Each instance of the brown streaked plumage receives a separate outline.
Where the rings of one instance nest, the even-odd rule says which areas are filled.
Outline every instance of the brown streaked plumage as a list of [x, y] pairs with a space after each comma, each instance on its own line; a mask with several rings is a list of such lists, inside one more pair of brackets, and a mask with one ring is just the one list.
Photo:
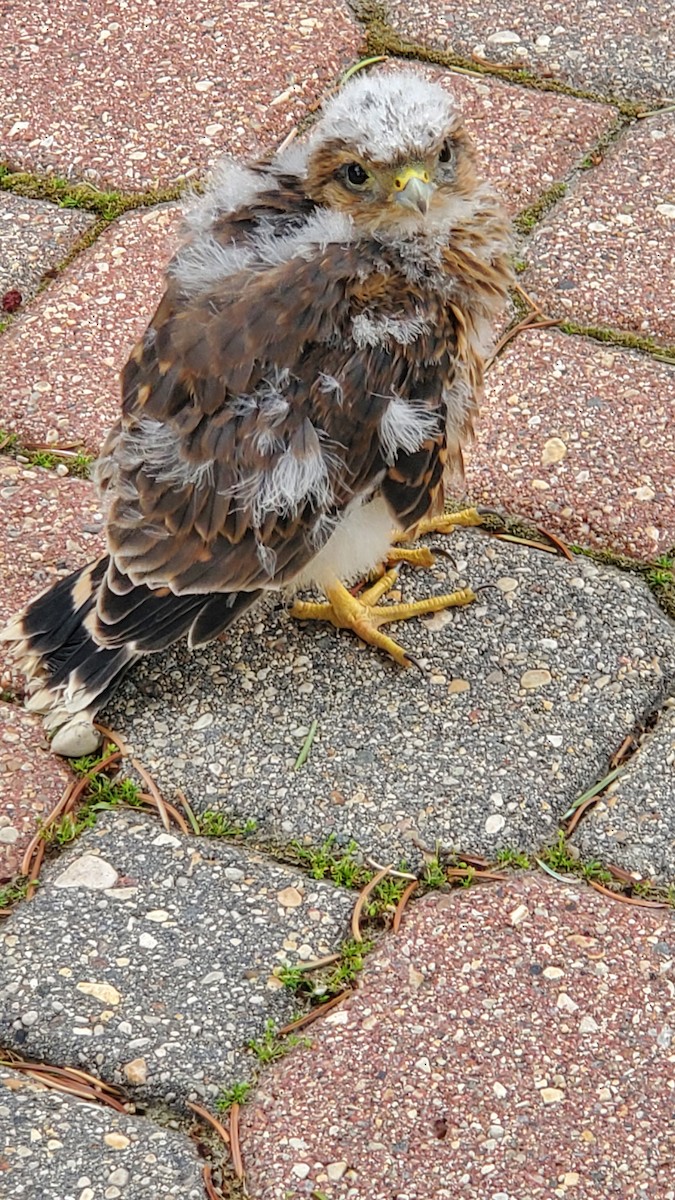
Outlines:
[[248, 167], [225, 163], [189, 216], [189, 236], [169, 268], [167, 289], [143, 337], [133, 349], [122, 375], [122, 414], [104, 444], [96, 476], [107, 507], [108, 555], [59, 584], [28, 606], [5, 632], [38, 689], [28, 703], [56, 724], [75, 712], [95, 713], [136, 655], [161, 649], [186, 633], [194, 646], [217, 636], [264, 591], [314, 584], [334, 591], [336, 580], [356, 577], [384, 558], [395, 530], [408, 531], [442, 508], [444, 475], [458, 467], [475, 419], [492, 319], [503, 304], [510, 279], [508, 221], [497, 198], [476, 178], [473, 151], [449, 94], [408, 71], [355, 78], [327, 107], [306, 148]]

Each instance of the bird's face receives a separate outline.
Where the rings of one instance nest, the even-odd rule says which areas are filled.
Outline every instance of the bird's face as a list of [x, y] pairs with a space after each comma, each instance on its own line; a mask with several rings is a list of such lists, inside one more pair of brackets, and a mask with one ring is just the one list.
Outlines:
[[336, 115], [329, 109], [324, 137], [321, 125], [309, 154], [307, 172], [307, 193], [315, 202], [350, 215], [357, 227], [367, 233], [381, 230], [408, 232], [433, 227], [449, 213], [454, 200], [471, 197], [476, 185], [473, 150], [456, 110], [440, 88], [425, 88], [420, 93], [420, 80], [412, 78], [418, 90], [411, 103], [399, 76], [387, 76], [353, 91], [354, 106], [348, 106], [349, 92], [346, 88]]

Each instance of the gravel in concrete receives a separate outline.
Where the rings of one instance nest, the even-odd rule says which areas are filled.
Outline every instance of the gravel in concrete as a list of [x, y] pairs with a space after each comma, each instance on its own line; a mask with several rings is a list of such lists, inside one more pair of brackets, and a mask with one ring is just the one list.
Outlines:
[[336, 950], [347, 931], [354, 896], [222, 841], [170, 835], [155, 821], [119, 812], [100, 815], [98, 826], [81, 837], [71, 849], [47, 868], [34, 902], [18, 906], [1, 931], [0, 1041], [30, 1056], [63, 1065], [82, 1066], [140, 1098], [181, 1105], [187, 1097], [213, 1104], [221, 1089], [249, 1078], [257, 1059], [245, 1048], [250, 1039], [262, 1037], [267, 1020], [282, 1025], [293, 1017], [296, 1002], [272, 972], [280, 966], [321, 957]]
[[0, 1176], [4, 1195], [21, 1200], [125, 1200], [166, 1200], [173, 1196], [185, 1200], [203, 1200], [202, 1166], [196, 1148], [185, 1135], [143, 1119], [115, 1112], [110, 1108], [91, 1104], [42, 1086], [22, 1073], [0, 1067]]
[[661, 715], [654, 732], [649, 735], [602, 800], [587, 814], [578, 827], [573, 839], [585, 858], [592, 858], [611, 863], [668, 885], [675, 884], [675, 707], [667, 707]]
[[57, 265], [65, 256], [77, 238], [93, 224], [95, 218], [87, 212], [65, 209], [43, 201], [30, 200], [5, 192], [0, 194], [0, 298], [10, 290], [18, 289], [23, 305], [33, 296], [46, 272]]
[[531, 265], [521, 280], [548, 313], [584, 324], [607, 326], [654, 338], [659, 344], [675, 344], [675, 280], [672, 265], [675, 249], [675, 179], [673, 173], [672, 147], [675, 136], [675, 113], [671, 111], [636, 123], [607, 153], [603, 162], [595, 169], [584, 174], [521, 251]]
[[147, 210], [138, 210], [119, 219], [87, 250], [18, 318], [3, 337], [3, 353], [0, 368], [0, 418], [5, 429], [18, 432], [22, 441], [83, 442], [88, 450], [97, 451], [107, 430], [117, 418], [120, 403], [118, 374], [138, 336], [143, 332], [162, 293], [165, 268], [177, 243], [181, 218], [178, 206], [162, 206]]
[[0, 884], [19, 874], [21, 859], [28, 843], [35, 832], [37, 821], [49, 813], [72, 776], [66, 764], [51, 753], [42, 726], [41, 720], [24, 711], [18, 704], [0, 702]]
[[29, 0], [10, 0], [9, 31], [0, 49], [0, 76], [4, 90], [0, 134], [10, 160], [22, 169], [47, 170], [128, 190], [164, 182], [199, 171], [220, 151], [250, 154], [279, 141], [358, 53], [362, 35], [345, 2], [279, 0], [273, 5], [250, 4], [249, 0], [202, 0], [170, 9], [133, 0], [113, 9], [103, 0], [93, 0], [83, 21], [81, 9], [66, 4], [39, 11]]
[[558, 81], [589, 92], [654, 101], [675, 94], [674, 46], [675, 6], [672, 0], [629, 4], [622, 0], [609, 0], [601, 5], [587, 0], [563, 0], [534, 7], [526, 0], [509, 0], [504, 6], [495, 0], [485, 0], [479, 4], [474, 0], [423, 0], [413, 5], [406, 0], [388, 0], [387, 8], [392, 26], [405, 37], [420, 44], [489, 62], [525, 70], [544, 81]]
[[488, 373], [485, 397], [467, 476], [467, 488], [478, 501], [525, 515], [574, 542], [650, 559], [675, 545], [675, 368], [638, 353], [549, 330], [522, 333], [507, 346]]
[[[499, 542], [477, 532], [440, 540], [455, 554], [460, 576], [441, 558], [432, 571], [405, 571], [400, 580], [404, 597], [451, 591], [460, 580], [496, 586], [473, 606], [392, 627], [399, 639], [429, 671], [404, 670], [329, 624], [298, 623], [281, 610], [249, 615], [223, 641], [190, 655], [182, 646], [139, 664], [104, 717], [123, 735], [169, 797], [182, 787], [197, 809], [215, 808], [237, 819], [256, 818], [261, 836], [275, 844], [297, 838], [316, 844], [333, 832], [342, 846], [355, 837], [362, 849], [388, 862], [401, 856], [418, 863], [421, 857], [412, 840], [491, 855], [506, 845], [533, 849], [552, 836], [565, 809], [606, 770], [608, 760], [643, 713], [658, 705], [675, 677], [675, 631], [640, 580], [581, 558], [573, 562]], [[305, 765], [294, 771], [294, 763], [314, 721], [317, 732]]]
[[369, 960], [357, 994], [312, 1029], [313, 1048], [297, 1050], [267, 1074], [243, 1115], [243, 1154], [249, 1189], [254, 1200], [297, 1200], [320, 1193], [330, 1200], [423, 1200], [595, 1200], [612, 1197], [673, 1199], [674, 1128], [670, 1116], [673, 1082], [675, 916], [622, 906], [583, 887], [563, 886], [542, 877], [518, 877], [503, 885], [427, 897], [408, 912], [399, 937], [389, 936]]

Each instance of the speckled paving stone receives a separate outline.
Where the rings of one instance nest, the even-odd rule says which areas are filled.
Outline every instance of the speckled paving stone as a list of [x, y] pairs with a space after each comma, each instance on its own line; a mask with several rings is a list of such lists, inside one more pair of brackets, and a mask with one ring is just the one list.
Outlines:
[[523, 277], [523, 284], [549, 313], [585, 324], [608, 326], [651, 337], [661, 344], [675, 344], [675, 278], [671, 267], [675, 253], [675, 175], [673, 171], [672, 145], [675, 138], [675, 112], [639, 122], [610, 150], [601, 166], [585, 174], [523, 248], [523, 256], [532, 264]]
[[178, 242], [181, 217], [178, 206], [162, 206], [128, 214], [113, 224], [92, 247], [79, 256], [3, 337], [3, 353], [0, 368], [0, 417], [4, 428], [18, 432], [22, 441], [56, 441], [60, 444], [81, 440], [89, 450], [97, 451], [108, 428], [114, 423], [120, 407], [119, 374], [137, 337], [141, 334], [161, 297], [166, 266]]
[[669, 1112], [673, 1082], [675, 916], [669, 912], [650, 913], [604, 900], [591, 890], [532, 876], [511, 879], [507, 884], [424, 898], [405, 918], [400, 936], [387, 938], [368, 962], [357, 993], [340, 1009], [312, 1027], [313, 1048], [298, 1050], [263, 1076], [260, 1088], [244, 1111], [242, 1148], [251, 1200], [299, 1200], [320, 1191], [330, 1200], [424, 1200], [530, 1200], [675, 1197], [672, 1166], [675, 1136]]
[[45, 817], [51, 810], [66, 786], [73, 778], [67, 764], [51, 753], [39, 719], [23, 711], [19, 705], [0, 702], [0, 881], [8, 880], [19, 873], [22, 855], [36, 828], [38, 820]]
[[6, 192], [0, 194], [0, 297], [10, 290], [19, 290], [24, 304], [33, 296], [46, 271], [55, 266], [62, 260], [77, 238], [93, 224], [95, 217], [85, 212], [65, 209], [42, 201], [30, 200]]
[[345, 2], [279, 0], [273, 5], [250, 4], [250, 0], [200, 0], [168, 10], [135, 0], [113, 9], [103, 0], [89, 3], [84, 21], [80, 9], [64, 5], [39, 12], [29, 0], [10, 0], [5, 17], [6, 34], [0, 53], [0, 77], [5, 94], [0, 109], [0, 136], [12, 161], [24, 169], [49, 169], [72, 176], [90, 178], [127, 189], [167, 181], [203, 168], [219, 149], [249, 153], [279, 141], [357, 53], [363, 37]]
[[[106, 722], [128, 741], [170, 798], [175, 788], [184, 788], [195, 808], [216, 808], [238, 819], [256, 818], [260, 836], [274, 843], [300, 837], [315, 845], [334, 832], [340, 845], [355, 837], [362, 849], [385, 863], [402, 856], [417, 864], [422, 858], [413, 840], [492, 855], [503, 845], [534, 848], [555, 835], [557, 822], [571, 802], [606, 771], [609, 758], [644, 711], [659, 703], [675, 675], [675, 633], [641, 581], [581, 559], [572, 563], [475, 534], [449, 540], [462, 577], [474, 584], [497, 584], [472, 607], [394, 627], [399, 639], [428, 669], [428, 675], [403, 670], [328, 624], [299, 624], [281, 611], [251, 614], [223, 641], [191, 655], [182, 645], [137, 666], [106, 713]], [[458, 579], [446, 559], [431, 571], [405, 572], [401, 581], [405, 597], [452, 590]], [[318, 726], [307, 762], [299, 771], [293, 765], [314, 719]]]
[[[2, 456], [0, 460], [0, 501], [3, 517], [0, 527], [0, 629], [31, 596], [39, 593], [55, 580], [96, 557], [104, 548], [102, 525], [103, 516], [95, 490], [91, 482], [69, 477], [59, 477], [54, 470], [37, 467], [25, 467], [11, 458]], [[9, 661], [7, 643], [0, 641], [0, 685], [21, 693], [23, 680]]]
[[639, 353], [552, 331], [523, 332], [506, 348], [490, 370], [478, 430], [466, 484], [474, 499], [528, 516], [573, 541], [647, 558], [668, 551], [675, 543], [675, 368]]
[[617, 0], [601, 4], [591, 0], [563, 0], [534, 7], [528, 0], [509, 0], [504, 6], [493, 1], [478, 4], [475, 0], [424, 0], [413, 5], [406, 0], [386, 0], [391, 23], [400, 34], [416, 42], [471, 57], [474, 53], [490, 62], [525, 69], [543, 79], [558, 80], [587, 91], [591, 90], [607, 95], [657, 100], [675, 94], [674, 50], [675, 6], [673, 0], [633, 3]]
[[648, 737], [600, 802], [587, 814], [578, 827], [573, 839], [585, 858], [593, 858], [619, 866], [669, 885], [675, 883], [675, 707], [667, 707], [661, 715], [656, 728]]
[[35, 901], [18, 906], [3, 928], [1, 940], [0, 1043], [19, 1048], [28, 1056], [76, 1066], [80, 1064], [142, 1098], [161, 1098], [170, 1104], [198, 1097], [212, 1105], [221, 1088], [249, 1077], [256, 1060], [245, 1047], [250, 1039], [262, 1036], [267, 1019], [281, 1025], [292, 1018], [296, 1001], [273, 974], [273, 968], [334, 953], [346, 933], [354, 896], [246, 850], [214, 840], [173, 836], [152, 820], [115, 813], [81, 838], [43, 874]]
[[121, 1197], [125, 1200], [168, 1200], [169, 1196], [187, 1200], [203, 1200], [202, 1165], [196, 1148], [185, 1135], [155, 1124], [146, 1119], [120, 1114], [107, 1107], [87, 1103], [45, 1087], [21, 1073], [0, 1068], [0, 1177], [5, 1195], [21, 1200], [90, 1200]]
[[[480, 170], [503, 195], [512, 214], [529, 205], [553, 182], [566, 176], [602, 134], [611, 128], [616, 118], [615, 111], [607, 106], [581, 101], [571, 97], [549, 94], [511, 85], [483, 76], [470, 77], [443, 69], [415, 63], [413, 68], [431, 80], [439, 82], [454, 94], [478, 151]], [[386, 73], [401, 69], [401, 62], [374, 69]]]

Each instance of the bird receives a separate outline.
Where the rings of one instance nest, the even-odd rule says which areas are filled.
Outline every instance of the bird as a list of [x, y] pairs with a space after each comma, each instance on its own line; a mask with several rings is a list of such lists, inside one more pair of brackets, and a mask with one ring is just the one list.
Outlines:
[[[512, 280], [511, 227], [502, 202], [477, 172], [475, 151], [450, 90], [412, 69], [356, 74], [329, 99], [305, 141], [247, 164], [227, 157], [217, 164], [202, 195], [193, 195], [186, 214], [186, 232], [167, 270], [165, 293], [121, 373], [121, 413], [105, 440], [94, 475], [104, 505], [107, 552], [37, 596], [2, 632], [30, 683], [27, 704], [52, 730], [75, 715], [93, 719], [134, 661], [186, 637], [193, 649], [216, 638], [263, 596], [273, 592], [289, 601], [293, 615], [346, 627], [405, 667], [416, 661], [381, 625], [476, 599], [470, 587], [406, 604], [386, 601], [401, 561], [424, 567], [435, 560], [429, 547], [405, 547], [425, 533], [482, 523], [478, 510], [444, 513], [445, 494], [475, 425], [494, 320], [504, 306]], [[297, 599], [305, 589], [320, 590], [325, 601]], [[348, 585], [366, 579], [360, 595]]]

